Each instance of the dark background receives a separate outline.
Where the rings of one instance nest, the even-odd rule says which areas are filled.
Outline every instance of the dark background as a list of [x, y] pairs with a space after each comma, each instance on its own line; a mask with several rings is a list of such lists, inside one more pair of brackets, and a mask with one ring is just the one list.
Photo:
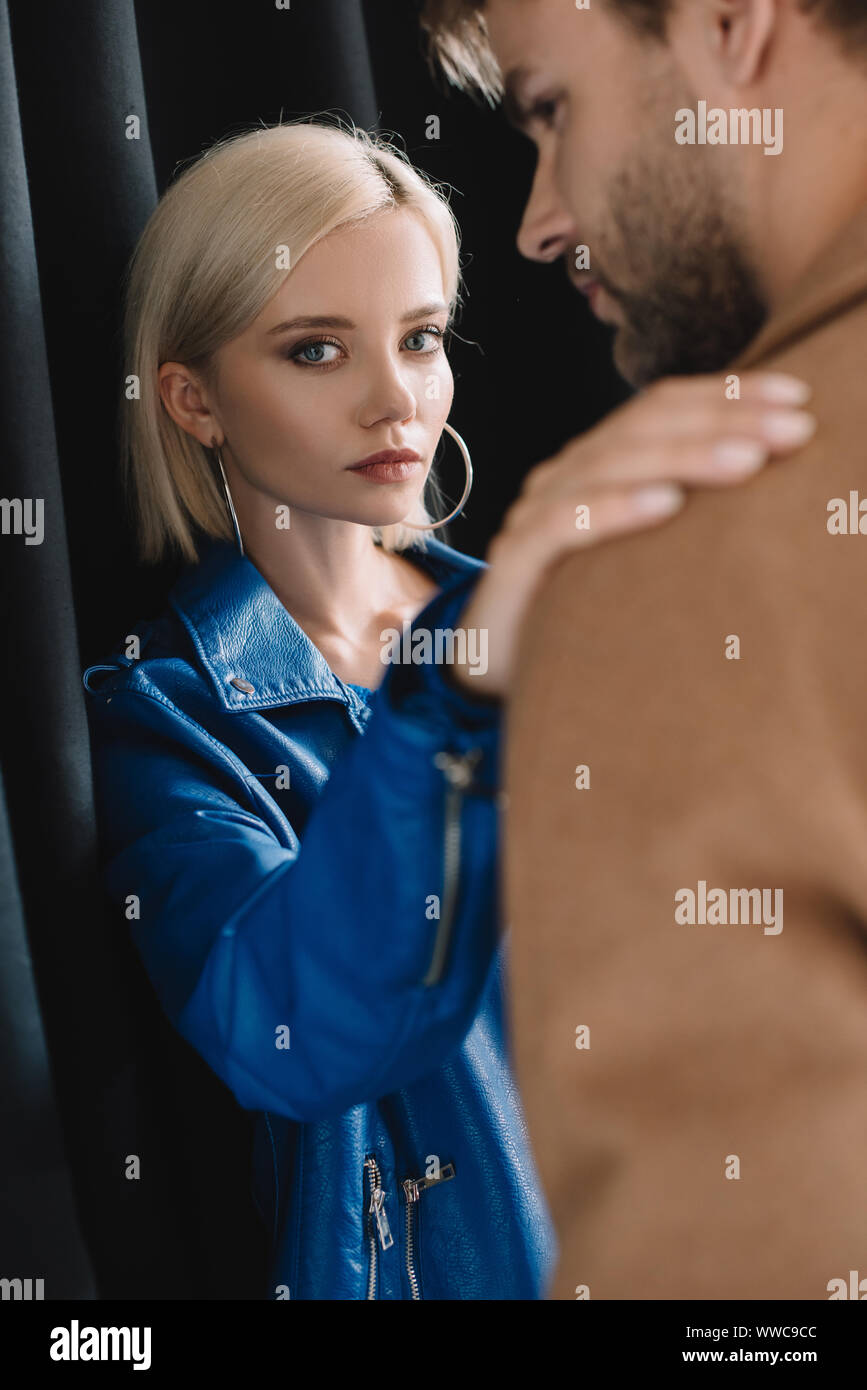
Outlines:
[[[45, 498], [45, 543], [26, 547], [22, 536], [0, 535], [0, 597], [6, 645], [0, 739], [0, 1277], [45, 1278], [45, 1297], [260, 1298], [266, 1253], [249, 1197], [249, 1119], [195, 1053], [165, 1023], [119, 922], [109, 918], [100, 893], [82, 672], [140, 619], [159, 610], [177, 569], [137, 567], [117, 490], [116, 422], [125, 368], [119, 353], [120, 279], [136, 240], [177, 165], [220, 137], [258, 123], [329, 111], [399, 136], [413, 161], [453, 189], [452, 204], [462, 228], [466, 302], [451, 353], [457, 388], [451, 420], [471, 446], [477, 480], [465, 513], [444, 538], [480, 556], [529, 468], [628, 394], [610, 366], [608, 336], [556, 268], [521, 260], [514, 241], [533, 170], [533, 148], [489, 108], [455, 92], [429, 74], [413, 0], [293, 0], [287, 12], [268, 0], [42, 0], [0, 0], [0, 130], [4, 146], [0, 200], [4, 339], [0, 387], [2, 496]], [[441, 472], [448, 496], [459, 496], [463, 471], [452, 447]], [[142, 140], [125, 139], [125, 116], [141, 116]], [[141, 1158], [141, 1180], [124, 1178], [126, 1156]], [[441, 139], [426, 139], [426, 117], [440, 116]]]

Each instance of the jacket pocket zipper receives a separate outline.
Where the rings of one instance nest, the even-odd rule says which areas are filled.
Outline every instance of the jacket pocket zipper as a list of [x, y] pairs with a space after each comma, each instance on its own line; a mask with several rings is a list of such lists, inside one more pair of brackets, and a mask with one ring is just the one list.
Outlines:
[[364, 1161], [364, 1166], [367, 1170], [370, 1201], [368, 1208], [368, 1237], [370, 1248], [370, 1265], [368, 1285], [367, 1300], [375, 1300], [378, 1262], [377, 1235], [383, 1251], [387, 1249], [394, 1243], [384, 1205], [384, 1194], [381, 1184], [380, 1171], [374, 1155], [368, 1155]]
[[414, 1234], [414, 1212], [422, 1191], [455, 1177], [454, 1165], [450, 1163], [441, 1167], [438, 1178], [423, 1177], [415, 1179], [408, 1178], [403, 1181], [402, 1185], [406, 1201], [406, 1266], [411, 1292], [412, 1299], [418, 1301], [421, 1297], [415, 1265]]
[[442, 979], [454, 919], [460, 866], [460, 818], [464, 793], [472, 781], [475, 768], [482, 756], [482, 750], [476, 747], [461, 755], [440, 751], [433, 759], [435, 765], [443, 772], [447, 783], [445, 800], [443, 893], [440, 921], [428, 970], [422, 982], [425, 987], [435, 985]]

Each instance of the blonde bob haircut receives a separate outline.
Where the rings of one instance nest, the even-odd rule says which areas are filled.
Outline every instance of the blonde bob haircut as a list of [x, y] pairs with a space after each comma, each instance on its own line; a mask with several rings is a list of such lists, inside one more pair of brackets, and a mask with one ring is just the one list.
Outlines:
[[[336, 229], [387, 209], [410, 209], [428, 229], [440, 255], [446, 298], [453, 313], [460, 290], [459, 232], [444, 193], [383, 138], [357, 128], [306, 120], [248, 130], [219, 140], [186, 168], [167, 189], [146, 225], [125, 273], [124, 337], [125, 371], [138, 378], [138, 398], [130, 399], [129, 376], [121, 421], [122, 483], [142, 562], [155, 564], [173, 552], [194, 564], [198, 559], [193, 528], [218, 539], [235, 540], [213, 454], [176, 424], [161, 402], [157, 370], [165, 361], [180, 361], [211, 377], [214, 352], [247, 328], [311, 247]], [[426, 533], [397, 524], [372, 529], [374, 542], [391, 551], [426, 544]], [[432, 520], [421, 497], [406, 520], [427, 525]], [[442, 500], [435, 480], [429, 477], [428, 490], [437, 508]]]

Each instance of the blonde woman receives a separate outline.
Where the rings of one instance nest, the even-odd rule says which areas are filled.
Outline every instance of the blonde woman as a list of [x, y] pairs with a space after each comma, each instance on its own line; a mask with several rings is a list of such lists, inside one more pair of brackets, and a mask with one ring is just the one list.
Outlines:
[[[357, 132], [311, 123], [257, 130], [220, 142], [175, 180], [150, 219], [131, 264], [127, 289], [125, 373], [139, 378], [139, 398], [124, 403], [125, 475], [143, 561], [177, 550], [189, 561], [162, 615], [134, 624], [105, 662], [86, 670], [106, 885], [171, 1022], [256, 1118], [254, 1193], [272, 1240], [271, 1274], [261, 1296], [276, 1299], [534, 1299], [542, 1294], [554, 1251], [507, 1056], [496, 895], [499, 711], [515, 632], [535, 581], [559, 553], [672, 516], [685, 495], [672, 481], [721, 484], [744, 477], [767, 457], [761, 422], [786, 379], [745, 379], [735, 442], [718, 380], [654, 389], [531, 474], [484, 566], [439, 542], [423, 497], [453, 399], [444, 341], [459, 295], [458, 237], [443, 196], [386, 143]], [[576, 509], [589, 506], [590, 526], [576, 526]]]

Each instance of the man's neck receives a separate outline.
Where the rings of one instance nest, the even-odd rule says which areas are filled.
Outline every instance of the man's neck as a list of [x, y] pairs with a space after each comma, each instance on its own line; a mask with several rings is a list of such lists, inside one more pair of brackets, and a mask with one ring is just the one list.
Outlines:
[[754, 258], [770, 313], [774, 313], [792, 290], [831, 246], [847, 225], [867, 203], [867, 82], [858, 77], [841, 100], [841, 93], [820, 112], [802, 104], [792, 122], [794, 129], [780, 160], [789, 160], [754, 190]]

